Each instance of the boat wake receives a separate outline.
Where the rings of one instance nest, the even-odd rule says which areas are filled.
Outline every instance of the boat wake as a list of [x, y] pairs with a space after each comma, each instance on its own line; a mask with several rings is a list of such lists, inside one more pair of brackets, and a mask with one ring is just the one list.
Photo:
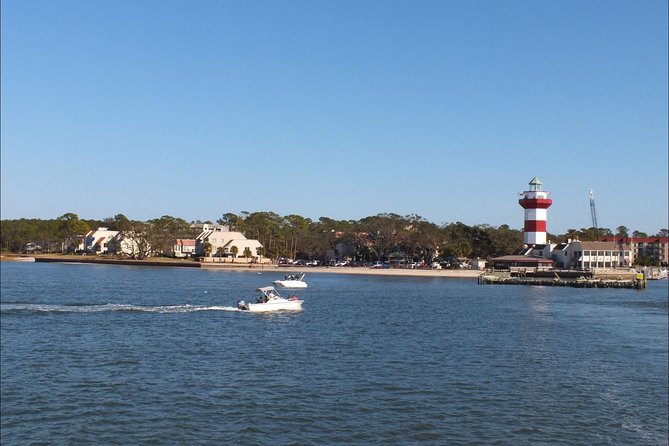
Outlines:
[[111, 312], [135, 312], [158, 313], [186, 313], [204, 311], [226, 311], [235, 312], [240, 311], [238, 308], [229, 306], [180, 305], [158, 306], [147, 306], [116, 304], [86, 305], [56, 305], [34, 304], [0, 304], [0, 313], [4, 314], [19, 313], [88, 313]]

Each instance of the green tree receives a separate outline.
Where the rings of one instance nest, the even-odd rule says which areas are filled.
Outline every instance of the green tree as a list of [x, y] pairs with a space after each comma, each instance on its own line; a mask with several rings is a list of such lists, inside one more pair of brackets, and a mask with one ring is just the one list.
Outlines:
[[79, 220], [78, 215], [73, 213], [66, 213], [57, 219], [59, 223], [58, 228], [59, 235], [63, 241], [64, 250], [68, 252], [76, 250], [77, 243], [90, 229], [89, 225], [86, 222]]
[[616, 228], [616, 237], [629, 237], [629, 230], [626, 226], [622, 226], [622, 225]]
[[443, 229], [444, 239], [440, 253], [442, 257], [446, 258], [453, 257], [471, 257], [473, 250], [473, 241], [470, 235], [471, 231], [470, 227], [460, 222], [457, 222], [446, 225]]
[[152, 224], [139, 221], [133, 221], [130, 226], [129, 230], [121, 232], [121, 236], [122, 240], [127, 241], [131, 248], [131, 257], [141, 260], [151, 256], [154, 251], [154, 248], [151, 243], [152, 235]]
[[233, 263], [239, 251], [239, 249], [238, 247], [233, 245], [230, 249], [231, 255], [232, 253]]
[[176, 239], [189, 237], [191, 232], [189, 223], [182, 219], [166, 215], [159, 219], [149, 220], [147, 228], [149, 241], [153, 247], [154, 251], [166, 255], [172, 255], [174, 246]]
[[113, 217], [107, 217], [103, 222], [104, 226], [111, 230], [120, 231], [126, 231], [131, 229], [132, 223], [124, 214], [117, 214]]
[[240, 232], [244, 232], [245, 229], [244, 220], [242, 217], [237, 215], [233, 213], [225, 213], [221, 218], [217, 220], [218, 225], [219, 224], [228, 226], [230, 231]]
[[284, 217], [282, 226], [283, 244], [282, 250], [279, 251], [280, 255], [286, 256], [295, 259], [298, 251], [298, 243], [308, 237], [308, 232], [312, 222], [311, 220], [295, 214], [292, 214]]
[[247, 260], [251, 258], [253, 255], [250, 248], [249, 247], [245, 247], [244, 252], [243, 250], [243, 255]]
[[212, 246], [210, 242], [203, 242], [202, 245], [203, 252], [205, 257], [209, 257], [212, 251]]

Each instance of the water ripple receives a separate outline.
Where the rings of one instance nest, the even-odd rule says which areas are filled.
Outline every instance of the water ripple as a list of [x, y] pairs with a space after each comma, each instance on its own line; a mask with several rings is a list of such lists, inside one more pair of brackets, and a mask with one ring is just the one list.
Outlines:
[[667, 289], [654, 285], [642, 293], [616, 291], [478, 287], [474, 281], [314, 275], [303, 297], [308, 305], [303, 313], [248, 316], [225, 304], [266, 283], [268, 275], [199, 271], [30, 264], [14, 266], [3, 264], [0, 312], [2, 334], [0, 442], [4, 445], [42, 444], [131, 444], [358, 445], [417, 444], [477, 445], [481, 444], [652, 445], [667, 444]]

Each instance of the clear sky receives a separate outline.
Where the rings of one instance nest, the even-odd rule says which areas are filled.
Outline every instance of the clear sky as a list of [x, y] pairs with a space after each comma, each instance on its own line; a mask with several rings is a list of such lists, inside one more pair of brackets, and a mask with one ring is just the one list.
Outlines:
[[2, 0], [1, 218], [54, 218], [71, 211], [86, 219], [102, 219], [123, 212], [129, 219], [146, 220], [166, 215], [192, 220], [213, 220], [228, 212], [260, 211], [355, 220], [378, 213], [417, 214], [432, 222], [523, 226], [523, 211], [516, 199], [535, 175], [553, 195], [547, 230], [556, 233], [591, 226], [588, 189], [594, 190], [600, 228], [621, 226], [652, 233], [668, 226], [668, 1], [472, 0], [403, 1], [327, 0], [182, 0]]

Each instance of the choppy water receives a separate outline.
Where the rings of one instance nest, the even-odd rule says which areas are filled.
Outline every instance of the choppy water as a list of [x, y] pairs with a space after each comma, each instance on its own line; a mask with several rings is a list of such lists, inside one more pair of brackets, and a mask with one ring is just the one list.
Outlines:
[[473, 279], [414, 278], [308, 274], [309, 289], [298, 293], [305, 301], [303, 312], [260, 315], [235, 311], [235, 300], [255, 297], [253, 290], [280, 278], [281, 274], [93, 265], [1, 263], [1, 383], [0, 438], [3, 445], [52, 444], [120, 444], [366, 445], [409, 444], [439, 445], [482, 444], [667, 445], [668, 422], [668, 330], [667, 281], [651, 283], [646, 291], [494, 286], [478, 286]]

